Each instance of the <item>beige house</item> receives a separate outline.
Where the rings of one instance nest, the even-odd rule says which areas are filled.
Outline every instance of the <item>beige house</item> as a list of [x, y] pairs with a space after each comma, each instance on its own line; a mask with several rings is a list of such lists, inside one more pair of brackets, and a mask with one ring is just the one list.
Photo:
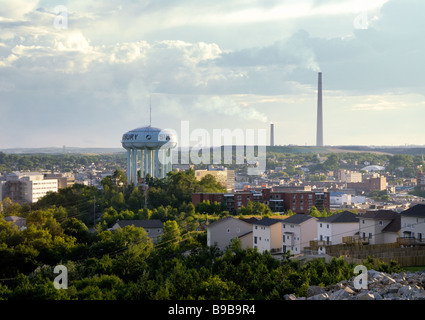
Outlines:
[[283, 220], [282, 224], [283, 236], [283, 252], [289, 251], [293, 254], [300, 254], [305, 248], [310, 246], [310, 241], [315, 239], [317, 236], [317, 218], [309, 215], [303, 214], [295, 214]]
[[252, 222], [257, 219], [239, 219], [231, 216], [227, 216], [208, 225], [207, 226], [207, 245], [212, 246], [216, 245], [220, 250], [225, 250], [229, 245], [232, 239], [237, 238], [241, 239], [242, 248], [252, 248]]
[[253, 247], [258, 249], [260, 253], [268, 251], [272, 253], [282, 253], [282, 219], [275, 219], [267, 218], [265, 219], [259, 220], [253, 223]]

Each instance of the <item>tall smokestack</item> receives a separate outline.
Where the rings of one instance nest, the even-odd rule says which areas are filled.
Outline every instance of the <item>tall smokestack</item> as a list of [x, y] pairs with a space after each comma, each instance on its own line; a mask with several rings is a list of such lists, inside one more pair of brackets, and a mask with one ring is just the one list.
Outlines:
[[274, 146], [274, 125], [272, 122], [270, 125], [270, 146]]
[[316, 145], [319, 146], [323, 146], [323, 120], [322, 99], [322, 74], [320, 71], [318, 74], [318, 86], [317, 107], [317, 126]]

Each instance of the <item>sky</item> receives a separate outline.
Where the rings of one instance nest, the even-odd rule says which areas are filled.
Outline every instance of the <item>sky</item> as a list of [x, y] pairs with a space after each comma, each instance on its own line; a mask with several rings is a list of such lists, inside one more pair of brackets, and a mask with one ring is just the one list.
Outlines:
[[[269, 133], [270, 123], [274, 123], [275, 145], [316, 145], [317, 72], [323, 73], [324, 145], [369, 145], [373, 146], [424, 145], [425, 120], [425, 44], [423, 40], [425, 0], [265, 0], [141, 0], [105, 1], [83, 0], [68, 1], [36, 0], [0, 0], [0, 148], [73, 147], [121, 147], [121, 137], [126, 131], [151, 124], [155, 127], [174, 130], [178, 136], [200, 129], [212, 135], [214, 130], [240, 130], [248, 136], [249, 129]], [[195, 135], [189, 144], [199, 143]]]

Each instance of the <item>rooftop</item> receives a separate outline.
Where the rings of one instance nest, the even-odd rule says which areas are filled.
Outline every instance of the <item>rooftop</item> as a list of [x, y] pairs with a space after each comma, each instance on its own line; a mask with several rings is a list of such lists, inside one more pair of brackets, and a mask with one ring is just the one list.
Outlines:
[[370, 219], [387, 220], [391, 220], [395, 219], [398, 215], [396, 212], [389, 210], [376, 210], [378, 211], [372, 211], [366, 212], [366, 213], [361, 215], [362, 218]]
[[121, 220], [117, 221], [118, 225], [122, 228], [129, 225], [132, 225], [136, 227], [149, 228], [163, 228], [163, 224], [160, 220], [154, 219], [150, 220]]
[[344, 211], [332, 215], [327, 217], [319, 218], [320, 223], [321, 222], [338, 223], [355, 223], [359, 221], [358, 219], [359, 219], [357, 215], [352, 212], [348, 211]]
[[400, 215], [410, 217], [425, 217], [425, 205], [423, 204], [416, 204], [416, 205], [400, 213]]
[[253, 224], [266, 226], [270, 226], [277, 223], [281, 223], [285, 220], [281, 219], [266, 218], [264, 219], [253, 222]]
[[307, 214], [295, 214], [283, 220], [283, 222], [288, 223], [295, 224], [299, 224], [304, 222], [312, 218], [314, 218], [313, 217]]

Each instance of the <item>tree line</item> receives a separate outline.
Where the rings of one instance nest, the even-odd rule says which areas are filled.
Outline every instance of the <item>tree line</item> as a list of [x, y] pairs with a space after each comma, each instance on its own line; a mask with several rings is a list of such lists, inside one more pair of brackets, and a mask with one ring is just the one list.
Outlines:
[[[305, 295], [307, 288], [312, 285], [326, 286], [353, 276], [353, 266], [340, 259], [334, 258], [329, 264], [319, 259], [303, 264], [286, 254], [281, 259], [277, 259], [267, 252], [261, 253], [254, 249], [242, 249], [239, 241], [234, 240], [224, 252], [206, 245], [206, 232], [199, 228], [201, 215], [191, 203], [191, 193], [207, 190], [223, 191], [221, 186], [210, 176], [198, 182], [193, 171], [171, 173], [163, 180], [147, 178], [148, 190], [126, 185], [125, 175], [118, 170], [113, 175], [102, 180], [102, 190], [89, 186], [77, 185], [48, 194], [33, 205], [21, 206], [10, 202], [3, 206], [3, 216], [14, 215], [25, 217], [27, 225], [26, 230], [18, 230], [12, 223], [0, 218], [0, 299], [78, 300], [189, 299], [282, 299], [285, 294]], [[143, 228], [128, 226], [112, 231], [108, 229], [119, 219], [160, 219], [164, 224], [163, 234], [155, 244]], [[64, 265], [68, 271], [68, 289], [56, 290], [53, 282], [56, 275], [53, 271], [56, 265]], [[379, 268], [397, 270], [397, 264], [382, 264]], [[245, 210], [263, 210], [253, 203]]]

